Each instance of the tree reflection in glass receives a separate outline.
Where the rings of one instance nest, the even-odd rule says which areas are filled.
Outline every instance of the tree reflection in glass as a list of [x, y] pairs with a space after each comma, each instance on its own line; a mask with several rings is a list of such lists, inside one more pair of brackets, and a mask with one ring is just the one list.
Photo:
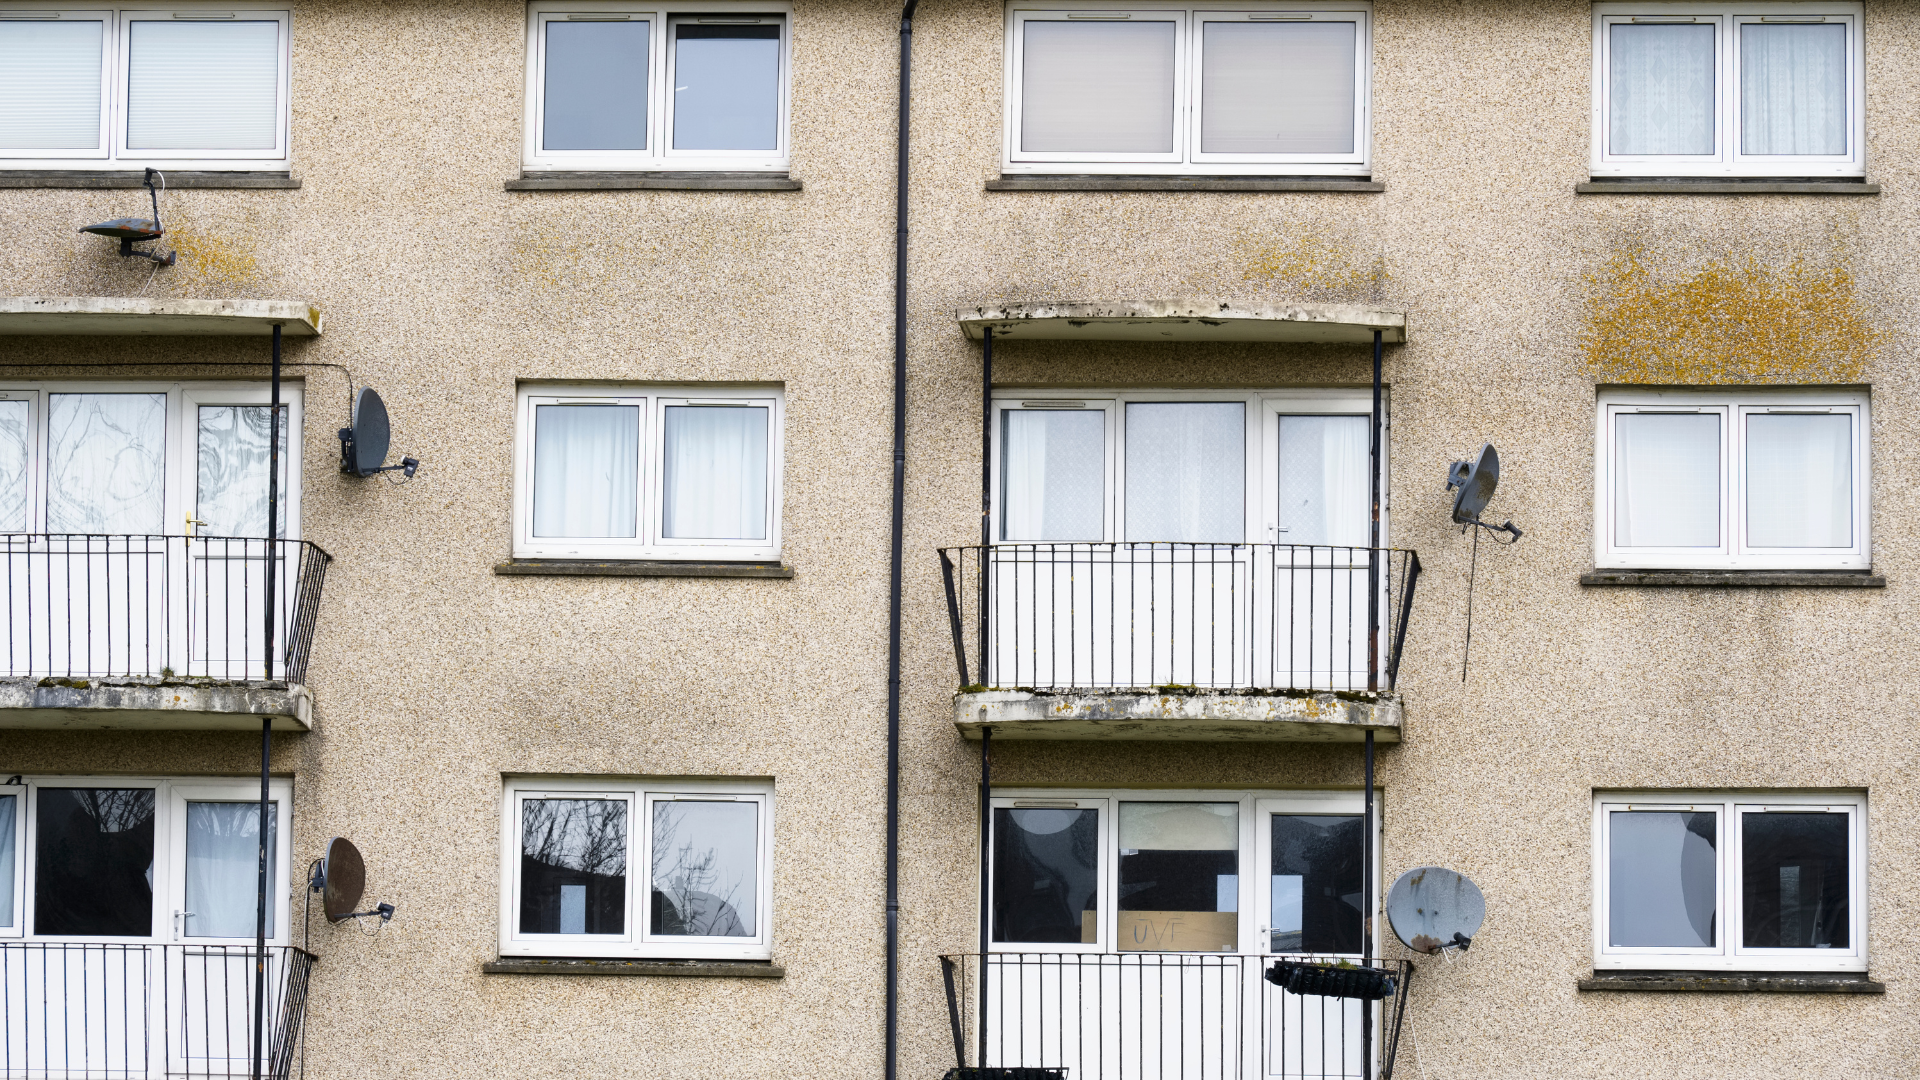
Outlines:
[[0, 400], [0, 532], [24, 532], [28, 527], [28, 486], [30, 403], [25, 400]]
[[1270, 948], [1271, 952], [1360, 953], [1362, 942], [1362, 856], [1363, 818], [1359, 815], [1276, 815], [1271, 816]]
[[1742, 841], [1743, 946], [1753, 948], [1847, 949], [1849, 945], [1849, 816], [1843, 813], [1770, 811], [1741, 813]]
[[[198, 419], [197, 490], [196, 518], [202, 522], [205, 535], [239, 537], [266, 537], [265, 495], [268, 488], [270, 408], [263, 406], [200, 406]], [[289, 493], [288, 415], [283, 408], [278, 442], [281, 450], [279, 496], [276, 510], [277, 536], [285, 537], [288, 531], [287, 501]]]
[[158, 534], [163, 531], [164, 460], [166, 395], [162, 393], [72, 394], [49, 394], [47, 462], [47, 531], [54, 533]]
[[34, 889], [34, 934], [148, 937], [152, 935], [155, 792], [150, 788], [125, 789], [41, 788], [37, 794]]
[[658, 935], [701, 937], [755, 937], [758, 864], [758, 804], [754, 802], [679, 800], [654, 802], [651, 847], [651, 933]]
[[584, 798], [580, 799], [529, 799], [522, 801], [522, 854], [520, 900], [520, 933], [618, 935], [624, 931], [628, 813], [625, 800]]

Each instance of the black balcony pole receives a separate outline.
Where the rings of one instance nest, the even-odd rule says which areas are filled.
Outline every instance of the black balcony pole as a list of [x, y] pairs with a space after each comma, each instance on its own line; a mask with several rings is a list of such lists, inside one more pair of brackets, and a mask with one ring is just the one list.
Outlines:
[[980, 1016], [978, 1042], [980, 1051], [975, 1065], [984, 1070], [987, 1047], [987, 999], [988, 957], [990, 946], [990, 867], [991, 835], [991, 786], [990, 763], [991, 727], [982, 727], [980, 798], [980, 908], [978, 986]]
[[[266, 936], [269, 868], [270, 806], [269, 777], [272, 721], [270, 717], [262, 717], [260, 767], [260, 809], [258, 821], [258, 856], [255, 984], [251, 1075], [254, 1080], [261, 1080], [265, 1032]], [[264, 585], [264, 679], [273, 682], [275, 575], [279, 454], [279, 423], [281, 376], [282, 324], [272, 326], [272, 361], [270, 387], [270, 411]]]
[[[1368, 691], [1375, 694], [1380, 691], [1379, 667], [1381, 523], [1383, 439], [1382, 330], [1376, 327], [1372, 334], [1372, 390], [1370, 464], [1371, 508], [1368, 571], [1369, 636], [1368, 641]], [[1375, 916], [1373, 863], [1375, 791], [1374, 768], [1375, 732], [1369, 727], [1364, 734], [1364, 765], [1362, 899], [1365, 906], [1362, 944], [1364, 964], [1372, 960]], [[1372, 1009], [1364, 1008], [1361, 1037], [1363, 1069], [1371, 1071]]]

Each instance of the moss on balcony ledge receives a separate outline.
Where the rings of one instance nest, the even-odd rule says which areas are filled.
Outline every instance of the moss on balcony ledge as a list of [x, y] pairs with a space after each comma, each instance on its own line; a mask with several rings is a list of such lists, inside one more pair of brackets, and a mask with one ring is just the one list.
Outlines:
[[1151, 690], [972, 690], [954, 695], [955, 725], [965, 739], [976, 740], [989, 729], [997, 740], [1248, 741], [1359, 742], [1370, 729], [1380, 742], [1399, 742], [1403, 707], [1396, 695], [1302, 690], [1212, 690], [1172, 685]]
[[258, 730], [262, 718], [271, 718], [275, 731], [305, 731], [313, 728], [312, 698], [305, 686], [280, 682], [167, 677], [53, 678], [26, 677], [0, 678], [0, 729]]

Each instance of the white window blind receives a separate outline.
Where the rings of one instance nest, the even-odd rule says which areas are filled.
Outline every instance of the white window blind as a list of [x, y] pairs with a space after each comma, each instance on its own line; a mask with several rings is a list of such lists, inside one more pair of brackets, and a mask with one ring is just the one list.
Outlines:
[[1177, 25], [1170, 21], [1029, 21], [1024, 23], [1020, 144], [1024, 152], [1148, 153], [1162, 154], [1174, 151], [1175, 80]]
[[1739, 26], [1743, 153], [1753, 155], [1844, 155], [1847, 151], [1847, 82], [1846, 59], [1847, 27], [1837, 24], [1776, 24], [1747, 23]]
[[0, 147], [25, 150], [60, 149], [99, 150], [101, 141], [102, 53], [105, 37], [104, 24], [98, 21], [48, 21], [0, 20]]
[[1611, 71], [1610, 148], [1615, 155], [1681, 155], [1704, 156], [1715, 154], [1716, 25], [1687, 23], [1683, 24], [1614, 24], [1611, 31]]
[[1356, 22], [1245, 22], [1209, 21], [1202, 24], [1201, 99], [1201, 152], [1209, 154], [1349, 154], [1355, 150]]
[[129, 26], [127, 145], [130, 149], [165, 150], [272, 150], [277, 144], [280, 24], [276, 21], [135, 20]]

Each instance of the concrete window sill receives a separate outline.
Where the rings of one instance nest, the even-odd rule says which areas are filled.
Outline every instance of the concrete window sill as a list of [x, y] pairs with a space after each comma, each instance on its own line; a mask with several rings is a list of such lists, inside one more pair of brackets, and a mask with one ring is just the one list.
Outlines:
[[676, 190], [689, 191], [801, 191], [803, 185], [785, 172], [526, 172], [516, 179], [505, 180], [505, 191], [540, 191]]
[[1582, 991], [1632, 991], [1645, 992], [1885, 994], [1886, 984], [1871, 980], [1866, 973], [1736, 973], [1595, 971], [1591, 977], [1578, 980], [1578, 989]]
[[1385, 184], [1362, 177], [1290, 177], [1256, 176], [1243, 177], [1084, 175], [1046, 175], [1016, 174], [1003, 176], [985, 183], [986, 191], [1059, 192], [1225, 192], [1229, 193], [1292, 192], [1325, 192], [1376, 193], [1385, 191]]
[[[144, 187], [144, 170], [121, 171], [65, 170], [0, 170], [0, 189], [131, 189]], [[205, 189], [299, 189], [302, 183], [287, 172], [269, 172], [165, 171], [165, 186], [170, 190]]]
[[1575, 194], [1668, 194], [1691, 195], [1755, 195], [1778, 194], [1859, 196], [1880, 194], [1880, 184], [1861, 181], [1792, 179], [1748, 180], [1654, 179], [1595, 180], [1577, 184]]
[[1849, 571], [1710, 571], [1620, 570], [1595, 570], [1581, 575], [1579, 584], [1588, 586], [1751, 588], [1885, 588], [1885, 577], [1877, 573]]
[[482, 972], [488, 974], [533, 975], [649, 976], [709, 978], [783, 978], [785, 973], [782, 965], [766, 962], [743, 961], [568, 959], [503, 958], [483, 963]]
[[626, 560], [605, 561], [517, 559], [496, 564], [492, 571], [499, 576], [581, 576], [706, 578], [792, 579], [795, 572], [792, 566], [780, 563], [754, 562], [729, 563]]

